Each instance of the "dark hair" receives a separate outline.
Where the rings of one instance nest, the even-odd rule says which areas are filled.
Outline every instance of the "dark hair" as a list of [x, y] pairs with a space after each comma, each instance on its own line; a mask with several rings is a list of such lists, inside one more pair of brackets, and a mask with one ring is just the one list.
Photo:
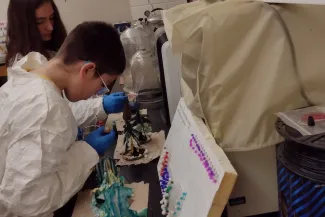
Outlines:
[[123, 47], [118, 33], [113, 26], [104, 22], [84, 22], [76, 27], [68, 36], [61, 48], [56, 56], [63, 59], [64, 64], [68, 65], [73, 64], [81, 60], [86, 61], [90, 61], [96, 64], [97, 71], [101, 74], [105, 73], [119, 75], [125, 70], [126, 60]]
[[[7, 31], [7, 35], [6, 44], [7, 48], [6, 65], [11, 66], [17, 54], [20, 54], [24, 56], [33, 51], [39, 52], [48, 58], [50, 58], [50, 53], [47, 51], [58, 51], [65, 39], [67, 35], [66, 30], [60, 16], [58, 9], [53, 0], [10, 0], [7, 16], [8, 16]], [[41, 6], [46, 3], [51, 3], [54, 11], [54, 23], [52, 35], [52, 39], [47, 42], [43, 42], [41, 35], [37, 27], [35, 13], [37, 8]]]

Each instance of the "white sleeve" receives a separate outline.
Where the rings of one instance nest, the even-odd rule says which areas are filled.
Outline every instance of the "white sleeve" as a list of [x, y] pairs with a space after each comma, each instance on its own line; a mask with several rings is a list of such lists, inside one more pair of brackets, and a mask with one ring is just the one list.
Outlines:
[[83, 127], [95, 124], [96, 120], [96, 116], [97, 116], [97, 120], [104, 120], [107, 116], [106, 112], [104, 111], [103, 104], [103, 98], [101, 97], [99, 98], [93, 98], [76, 102], [69, 102], [69, 105], [75, 118], [77, 122], [79, 127]]
[[81, 189], [90, 174], [92, 169], [98, 161], [98, 156], [95, 150], [85, 142], [81, 141], [73, 143], [70, 147], [69, 141], [65, 141], [62, 137], [53, 133], [44, 130], [30, 133], [20, 139], [8, 148], [4, 175], [0, 187], [0, 203], [4, 205], [9, 212], [21, 217], [32, 217], [48, 215], [61, 207], [73, 196]]

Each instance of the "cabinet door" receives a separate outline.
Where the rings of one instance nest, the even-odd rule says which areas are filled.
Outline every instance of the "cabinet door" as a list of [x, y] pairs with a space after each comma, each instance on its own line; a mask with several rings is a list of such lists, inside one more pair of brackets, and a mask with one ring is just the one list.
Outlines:
[[0, 76], [7, 76], [7, 67], [5, 66], [0, 66]]

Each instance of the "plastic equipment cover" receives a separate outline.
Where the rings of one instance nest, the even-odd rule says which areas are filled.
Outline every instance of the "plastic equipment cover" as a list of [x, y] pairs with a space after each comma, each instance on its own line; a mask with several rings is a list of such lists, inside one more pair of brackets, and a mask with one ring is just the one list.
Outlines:
[[275, 145], [283, 140], [275, 130], [274, 126], [276, 118], [275, 113], [307, 106], [310, 102], [316, 105], [325, 103], [325, 40], [325, 7], [308, 5], [270, 5], [262, 2], [229, 0], [212, 4], [208, 4], [202, 1], [181, 5], [164, 12], [164, 22], [166, 31], [174, 52], [182, 54], [182, 79], [181, 83], [183, 95], [188, 106], [196, 116], [203, 118], [210, 129], [218, 144], [226, 151], [245, 151]]
[[128, 29], [123, 32], [120, 38], [124, 48], [127, 61], [126, 68], [123, 74], [124, 82], [124, 91], [129, 92], [135, 92], [135, 88], [133, 85], [133, 79], [132, 74], [130, 70], [130, 62], [132, 58], [135, 53], [141, 50], [145, 50], [152, 51], [154, 50], [154, 38], [153, 33], [152, 33], [148, 30], [144, 28], [137, 22], [135, 22], [132, 26], [132, 27]]

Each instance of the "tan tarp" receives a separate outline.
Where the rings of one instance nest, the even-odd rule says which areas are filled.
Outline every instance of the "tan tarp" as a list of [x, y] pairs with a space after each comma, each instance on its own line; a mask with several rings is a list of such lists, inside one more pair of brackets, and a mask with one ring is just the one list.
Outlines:
[[185, 99], [192, 112], [205, 120], [217, 142], [226, 151], [239, 151], [250, 150], [275, 145], [283, 140], [274, 129], [276, 117], [274, 113], [307, 106], [309, 101], [313, 104], [325, 104], [325, 6], [297, 5], [290, 4], [270, 5], [262, 2], [229, 0], [212, 4], [208, 4], [202, 1], [179, 6], [164, 12], [164, 20], [168, 37], [172, 44], [174, 52], [182, 54], [182, 91]]

